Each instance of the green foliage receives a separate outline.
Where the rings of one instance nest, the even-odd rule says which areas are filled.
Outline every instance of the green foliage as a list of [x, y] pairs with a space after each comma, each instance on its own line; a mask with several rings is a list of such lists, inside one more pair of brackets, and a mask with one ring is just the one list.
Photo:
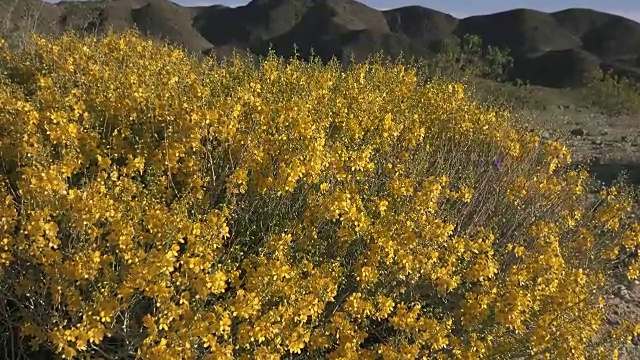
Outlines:
[[640, 114], [640, 84], [636, 81], [628, 77], [617, 75], [611, 71], [597, 70], [587, 75], [586, 86], [580, 90], [586, 100], [592, 106], [606, 113], [614, 116], [622, 114]]
[[466, 81], [476, 78], [482, 78], [497, 81], [503, 81], [507, 72], [513, 64], [513, 59], [510, 57], [508, 49], [503, 49], [493, 46], [483, 46], [482, 40], [479, 36], [467, 34], [461, 39], [457, 37], [453, 37], [442, 40], [435, 49], [436, 53], [435, 58], [423, 62], [427, 73], [431, 77], [443, 77], [455, 79], [459, 81]]

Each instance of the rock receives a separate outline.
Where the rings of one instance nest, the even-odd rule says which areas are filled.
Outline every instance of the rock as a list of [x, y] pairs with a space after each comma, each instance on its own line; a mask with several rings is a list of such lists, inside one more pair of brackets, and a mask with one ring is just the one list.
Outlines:
[[601, 156], [597, 156], [597, 155], [593, 157], [592, 162], [595, 165], [602, 165], [604, 162]]
[[572, 135], [577, 136], [582, 136], [586, 135], [586, 131], [584, 129], [580, 128], [576, 128], [570, 131], [571, 136]]
[[624, 289], [620, 291], [620, 295], [623, 299], [628, 300], [630, 299], [630, 294], [629, 290], [625, 289]]
[[[625, 300], [629, 300], [630, 298], [630, 291], [623, 285], [619, 284], [614, 287], [614, 291], [618, 297], [623, 299]], [[614, 314], [618, 315], [616, 312], [618, 311], [614, 309]]]
[[549, 132], [547, 131], [543, 131], [540, 135], [540, 137], [542, 141], [549, 141], [549, 140], [551, 136]]
[[603, 143], [602, 138], [599, 137], [595, 139], [590, 142], [595, 145], [602, 146]]
[[610, 318], [605, 321], [610, 325], [614, 326], [618, 326], [622, 323], [618, 319]]

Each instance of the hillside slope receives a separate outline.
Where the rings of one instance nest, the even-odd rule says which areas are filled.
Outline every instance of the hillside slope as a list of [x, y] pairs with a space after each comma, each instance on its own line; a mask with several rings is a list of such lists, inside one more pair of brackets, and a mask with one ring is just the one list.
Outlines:
[[146, 35], [176, 43], [198, 53], [226, 56], [236, 49], [242, 52], [248, 49], [256, 55], [264, 54], [272, 47], [279, 55], [288, 56], [294, 54], [294, 43], [300, 56], [308, 57], [312, 50], [325, 61], [335, 56], [340, 60], [348, 59], [353, 53], [359, 61], [374, 52], [383, 51], [391, 56], [422, 57], [432, 55], [437, 43], [449, 37], [473, 34], [481, 36], [486, 44], [507, 48], [516, 60], [513, 74], [534, 84], [555, 87], [579, 85], [581, 76], [595, 67], [611, 69], [620, 74], [640, 77], [640, 23], [619, 16], [588, 9], [575, 8], [552, 13], [547, 13], [529, 9], [516, 9], [493, 14], [458, 19], [448, 14], [420, 6], [410, 6], [380, 11], [353, 0], [254, 0], [243, 6], [232, 8], [220, 5], [185, 7], [166, 0], [122, 0], [82, 2], [68, 1], [52, 4], [36, 0], [0, 0], [0, 33], [11, 34], [33, 28], [47, 34], [56, 34], [68, 29], [88, 33], [101, 33], [112, 27], [119, 30], [135, 26]]

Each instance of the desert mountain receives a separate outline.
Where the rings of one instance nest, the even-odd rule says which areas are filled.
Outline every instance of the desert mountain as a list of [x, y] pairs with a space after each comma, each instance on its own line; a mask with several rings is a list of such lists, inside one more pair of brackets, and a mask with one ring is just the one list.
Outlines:
[[640, 78], [640, 24], [624, 17], [587, 9], [574, 8], [552, 13], [548, 13], [527, 9], [518, 9], [492, 14], [458, 19], [448, 14], [420, 6], [410, 6], [380, 11], [353, 0], [254, 0], [243, 6], [232, 8], [220, 5], [185, 7], [166, 0], [65, 1], [53, 4], [35, 0], [0, 0], [0, 24], [5, 34], [27, 28], [34, 28], [45, 33], [58, 33], [67, 29], [90, 33], [101, 33], [112, 27], [119, 30], [135, 26], [145, 34], [181, 45], [190, 50], [206, 54], [227, 55], [234, 49], [263, 55], [272, 47], [279, 55], [290, 56], [296, 44], [299, 54], [306, 58], [312, 50], [325, 61], [334, 56], [343, 61], [353, 54], [359, 60], [380, 49], [390, 56], [400, 55], [422, 57], [433, 54], [435, 44], [449, 37], [473, 34], [481, 36], [485, 44], [508, 48], [515, 59], [514, 75], [535, 84], [554, 87], [578, 85], [585, 72], [597, 67]]

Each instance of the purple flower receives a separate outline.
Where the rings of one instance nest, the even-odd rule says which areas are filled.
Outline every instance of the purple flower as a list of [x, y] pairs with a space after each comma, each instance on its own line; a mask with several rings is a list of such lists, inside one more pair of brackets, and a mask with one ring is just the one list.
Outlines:
[[[503, 165], [502, 161], [500, 158], [496, 157], [493, 160], [492, 165], [495, 169], [500, 170], [502, 169]], [[483, 166], [487, 164], [488, 162], [486, 158], [480, 158], [479, 160], [479, 164]]]
[[494, 158], [494, 162], [493, 163], [494, 167], [498, 170], [501, 170], [502, 166], [502, 162], [501, 159], [497, 158]]

